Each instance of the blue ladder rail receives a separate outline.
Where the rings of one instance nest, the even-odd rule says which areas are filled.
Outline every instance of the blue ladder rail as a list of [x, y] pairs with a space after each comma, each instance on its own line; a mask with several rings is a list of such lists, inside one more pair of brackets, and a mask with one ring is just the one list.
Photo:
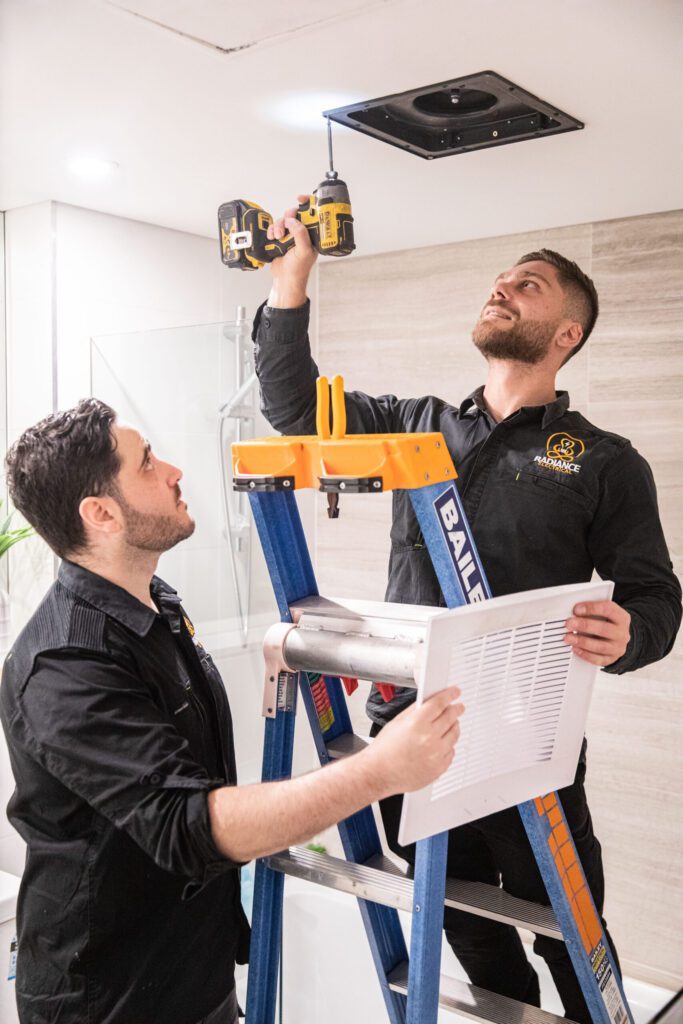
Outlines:
[[[303, 598], [318, 595], [318, 589], [294, 494], [276, 491], [249, 496], [282, 621], [291, 621], [290, 606]], [[246, 1014], [248, 1024], [273, 1024], [275, 1016], [284, 876], [258, 860], [255, 873], [250, 961]], [[409, 959], [397, 911], [363, 900], [358, 901], [388, 1015], [391, 1024], [406, 1024], [406, 996], [390, 989], [387, 977], [394, 968]], [[307, 673], [299, 673], [299, 685], [321, 764], [329, 762], [327, 743], [352, 730], [348, 711], [339, 679], [325, 682], [330, 711], [327, 721], [328, 728], [323, 733]], [[295, 711], [278, 708], [276, 718], [266, 718], [262, 780], [270, 781], [290, 776], [292, 763]], [[340, 824], [340, 834], [346, 858], [361, 864], [383, 852], [371, 808], [366, 808]], [[416, 1016], [411, 1024], [419, 1024]]]
[[[605, 937], [557, 796], [551, 794], [520, 806], [520, 813], [594, 1024], [633, 1024], [613, 955]], [[417, 842], [410, 955], [409, 959], [397, 911], [365, 900], [358, 900], [390, 1024], [436, 1024], [439, 1004], [439, 974], [448, 833]], [[491, 593], [455, 486], [449, 481], [408, 491], [448, 608], [490, 598]], [[290, 605], [319, 593], [294, 494], [285, 490], [250, 494], [250, 501], [282, 621], [291, 621]], [[247, 1024], [274, 1024], [285, 877], [258, 860], [255, 874], [252, 935], [246, 1015]], [[319, 678], [312, 685], [306, 672], [297, 679], [321, 764], [329, 762], [328, 743], [353, 732], [340, 679]], [[262, 779], [267, 782], [291, 776], [296, 702], [281, 703], [274, 718], [266, 718]], [[362, 865], [383, 851], [370, 807], [339, 824], [346, 859]], [[391, 989], [388, 976], [408, 960], [408, 997]]]

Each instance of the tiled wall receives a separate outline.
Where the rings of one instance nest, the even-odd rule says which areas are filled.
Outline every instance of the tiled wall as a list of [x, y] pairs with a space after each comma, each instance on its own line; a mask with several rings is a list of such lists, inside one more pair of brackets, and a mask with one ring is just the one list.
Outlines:
[[[597, 327], [585, 349], [562, 372], [558, 385], [569, 390], [574, 405], [596, 424], [629, 437], [651, 464], [657, 482], [662, 518], [676, 571], [683, 570], [683, 478], [680, 471], [683, 429], [683, 210], [666, 213], [339, 261], [321, 261], [319, 269], [318, 344], [320, 372], [345, 375], [347, 389], [410, 396], [433, 393], [457, 403], [485, 378], [485, 366], [470, 340], [472, 326], [494, 277], [526, 252], [546, 245], [576, 260], [595, 280], [603, 308]], [[626, 676], [599, 675], [589, 722], [589, 795], [597, 833], [603, 845], [607, 880], [606, 914], [627, 974], [674, 988], [683, 984], [683, 831], [683, 696], [679, 681], [683, 671], [683, 643], [661, 663]], [[339, 520], [327, 520], [322, 500], [318, 506], [317, 561], [321, 594], [382, 599], [386, 576], [390, 495], [342, 500]], [[360, 729], [367, 731], [360, 691], [351, 710]]]

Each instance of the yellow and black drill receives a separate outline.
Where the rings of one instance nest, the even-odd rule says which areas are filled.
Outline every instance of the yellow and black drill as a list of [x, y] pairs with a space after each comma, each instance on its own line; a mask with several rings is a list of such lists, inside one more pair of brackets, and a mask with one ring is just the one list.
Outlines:
[[[267, 236], [268, 227], [273, 221], [272, 215], [254, 203], [239, 199], [223, 203], [218, 210], [218, 220], [222, 262], [228, 267], [244, 270], [255, 270], [283, 255], [295, 244], [292, 235], [270, 241]], [[330, 159], [330, 168], [325, 178], [305, 203], [298, 207], [297, 218], [308, 229], [314, 249], [323, 255], [342, 256], [350, 254], [355, 249], [351, 205], [348, 189], [345, 182], [339, 179], [333, 167], [330, 122], [328, 118], [328, 139]]]

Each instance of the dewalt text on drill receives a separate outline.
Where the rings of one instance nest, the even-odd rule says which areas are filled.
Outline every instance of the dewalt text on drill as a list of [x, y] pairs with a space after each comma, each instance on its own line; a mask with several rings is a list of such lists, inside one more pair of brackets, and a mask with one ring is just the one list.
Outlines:
[[[229, 267], [244, 270], [255, 270], [283, 255], [295, 244], [293, 236], [289, 234], [281, 239], [268, 239], [267, 231], [274, 218], [257, 204], [246, 200], [238, 199], [223, 203], [218, 210], [218, 221], [222, 263]], [[354, 248], [353, 220], [348, 189], [345, 182], [340, 179], [333, 167], [330, 122], [328, 118], [328, 138], [330, 165], [325, 178], [305, 203], [298, 207], [297, 218], [307, 228], [314, 248], [323, 255], [342, 256], [350, 254]]]

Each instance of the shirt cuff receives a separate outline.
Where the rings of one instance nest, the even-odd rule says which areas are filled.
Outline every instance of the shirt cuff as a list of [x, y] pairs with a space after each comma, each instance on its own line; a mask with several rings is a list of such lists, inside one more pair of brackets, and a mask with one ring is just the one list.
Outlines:
[[604, 668], [603, 671], [612, 674], [621, 674], [636, 670], [639, 666], [644, 638], [645, 625], [640, 617], [635, 612], [631, 612], [630, 636], [626, 651], [619, 659]]
[[303, 305], [295, 308], [284, 308], [270, 307], [264, 302], [258, 309], [253, 322], [252, 339], [255, 343], [258, 338], [260, 344], [275, 343], [279, 345], [290, 343], [300, 343], [302, 338], [307, 335], [310, 317], [310, 300], [307, 299]]
[[191, 795], [188, 801], [187, 815], [190, 832], [199, 863], [203, 864], [203, 869], [184, 886], [182, 895], [183, 901], [192, 898], [215, 878], [227, 871], [235, 870], [243, 866], [247, 862], [235, 861], [225, 857], [218, 849], [212, 837], [208, 805], [208, 791], [200, 791]]

